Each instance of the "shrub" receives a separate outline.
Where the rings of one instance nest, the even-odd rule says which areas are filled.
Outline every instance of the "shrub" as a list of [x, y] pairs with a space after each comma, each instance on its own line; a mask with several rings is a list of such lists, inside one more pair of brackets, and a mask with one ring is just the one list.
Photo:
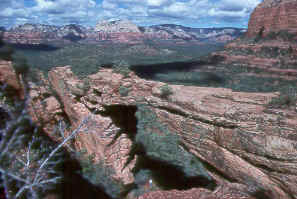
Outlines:
[[263, 37], [263, 34], [265, 29], [266, 28], [262, 27], [261, 28], [257, 34], [254, 40], [255, 43], [256, 41], [256, 43], [260, 41]]
[[279, 96], [272, 99], [268, 105], [268, 107], [273, 108], [286, 108], [295, 107], [297, 104], [297, 87], [289, 86], [288, 87], [282, 88]]
[[83, 81], [82, 88], [80, 89], [83, 89], [86, 94], [87, 90], [88, 92], [91, 86], [90, 85], [90, 80], [88, 78], [84, 78]]
[[63, 159], [62, 153], [57, 150], [53, 153], [57, 148], [43, 137], [37, 126], [34, 125], [26, 110], [27, 106], [26, 101], [24, 102], [15, 102], [13, 107], [3, 104], [1, 105], [2, 109], [2, 114], [5, 113], [6, 115], [0, 122], [6, 126], [0, 129], [0, 171], [3, 185], [7, 199], [24, 198], [31, 198], [36, 199], [40, 198], [49, 190], [55, 188], [61, 178], [60, 175], [59, 166]]
[[72, 94], [73, 94], [80, 97], [86, 95], [86, 94], [90, 89], [91, 86], [90, 85], [89, 79], [88, 78], [84, 78], [82, 83], [80, 83], [76, 84], [76, 88], [75, 88], [71, 90]]
[[17, 57], [13, 59], [13, 67], [17, 75], [23, 74], [26, 75], [29, 71], [30, 68], [28, 64], [26, 59], [23, 57]]
[[[29, 198], [35, 199], [44, 198], [44, 195], [48, 193], [48, 191], [56, 188], [62, 178], [60, 167], [63, 162], [64, 153], [61, 149], [68, 141], [75, 137], [78, 132], [83, 128], [89, 118], [85, 118], [81, 123], [78, 128], [71, 132], [70, 135], [63, 140], [57, 145], [52, 144], [32, 121], [27, 111], [29, 99], [28, 90], [26, 89], [24, 91], [25, 100], [21, 101], [12, 100], [13, 104], [9, 105], [4, 102], [0, 102], [0, 123], [5, 125], [0, 127], [0, 172], [2, 181], [1, 184], [5, 189], [6, 199]], [[5, 84], [0, 90], [0, 95], [5, 96]], [[64, 135], [64, 128], [59, 128], [61, 134]], [[27, 84], [23, 88], [28, 88]], [[24, 84], [28, 82], [23, 81]]]
[[172, 165], [180, 169], [184, 173], [186, 177], [192, 177], [201, 175], [209, 179], [211, 179], [206, 170], [202, 164], [195, 156], [183, 149], [180, 145], [179, 136], [175, 132], [171, 132], [167, 126], [158, 121], [157, 115], [146, 105], [140, 104], [136, 113], [137, 122], [137, 134], [135, 138], [135, 144], [141, 146], [144, 150], [147, 157], [152, 159]]
[[128, 96], [128, 95], [130, 91], [130, 89], [124, 86], [120, 86], [119, 88], [119, 92], [122, 97], [124, 97]]
[[6, 45], [2, 45], [2, 48], [0, 45], [0, 59], [7, 60], [5, 61], [10, 61], [12, 60], [12, 56], [14, 52], [14, 51], [11, 47]]
[[265, 39], [268, 40], [273, 40], [277, 39], [277, 33], [275, 32], [270, 32], [266, 35]]
[[105, 165], [106, 164], [102, 161], [96, 162], [94, 160], [95, 155], [88, 155], [87, 156], [86, 151], [81, 151], [76, 153], [76, 159], [78, 159], [82, 168], [81, 172], [80, 172], [82, 176], [95, 186], [99, 186], [103, 188], [108, 195], [113, 198], [119, 198], [124, 188], [124, 185], [118, 181], [117, 181], [111, 177], [114, 175], [114, 170], [111, 168]]
[[173, 94], [172, 88], [170, 87], [166, 84], [160, 87], [161, 94], [161, 97], [166, 99], [171, 95]]
[[286, 30], [282, 30], [278, 32], [278, 37], [285, 41], [292, 41], [296, 35], [291, 33]]
[[137, 186], [136, 187], [132, 192], [133, 194], [136, 198], [146, 193], [147, 192], [154, 191], [154, 188], [151, 183], [149, 189], [148, 190], [145, 186], [148, 181], [152, 180], [153, 176], [152, 171], [147, 169], [143, 169], [139, 171], [134, 175], [135, 181], [134, 181]]
[[285, 41], [293, 41], [296, 35], [295, 35], [291, 33], [286, 30], [281, 30], [277, 32], [270, 32], [263, 38], [266, 40], [274, 40], [279, 39]]
[[124, 76], [124, 78], [127, 78], [129, 75], [131, 71], [130, 68], [130, 66], [126, 61], [122, 60], [117, 61], [119, 60], [115, 61], [114, 61], [112, 65], [113, 71], [116, 73], [118, 73]]
[[278, 56], [280, 55], [280, 51], [282, 51], [277, 47], [270, 47], [265, 46], [261, 47], [261, 54], [262, 52], [264, 56], [267, 57], [267, 56], [269, 57], [273, 57], [273, 58]]
[[213, 54], [215, 55], [211, 55], [209, 59], [209, 62], [212, 64], [216, 64], [224, 61], [225, 59], [225, 57], [221, 55], [217, 54]]

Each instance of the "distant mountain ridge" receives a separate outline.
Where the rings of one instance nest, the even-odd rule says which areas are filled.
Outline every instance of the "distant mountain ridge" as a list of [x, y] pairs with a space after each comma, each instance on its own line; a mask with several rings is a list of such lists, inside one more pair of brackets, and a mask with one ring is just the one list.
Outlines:
[[229, 37], [228, 41], [236, 38], [243, 34], [246, 30], [247, 29], [239, 28], [232, 28], [227, 27], [219, 28], [196, 28], [186, 27], [181, 25], [169, 24], [164, 24], [160, 25], [155, 25], [147, 27], [141, 27], [145, 34], [146, 33], [153, 31], [154, 32], [166, 32], [171, 35], [172, 35], [173, 39], [176, 38], [182, 38], [186, 40], [204, 40], [219, 41], [219, 37], [224, 36], [229, 36]]
[[75, 24], [61, 26], [38, 24], [30, 24], [28, 23], [14, 27], [8, 30], [2, 30], [3, 34], [4, 40], [10, 43], [17, 44], [40, 44], [56, 42], [63, 43], [78, 42], [76, 41], [92, 43], [102, 41], [108, 41], [124, 43], [140, 43], [147, 39], [156, 40], [174, 40], [183, 42], [188, 41], [202, 42], [205, 41], [224, 42], [232, 40], [243, 34], [246, 30], [242, 28], [194, 28], [182, 26], [181, 25], [169, 24], [156, 25], [145, 27], [138, 26], [127, 20], [118, 20], [114, 21], [99, 21], [95, 27], [86, 27]]

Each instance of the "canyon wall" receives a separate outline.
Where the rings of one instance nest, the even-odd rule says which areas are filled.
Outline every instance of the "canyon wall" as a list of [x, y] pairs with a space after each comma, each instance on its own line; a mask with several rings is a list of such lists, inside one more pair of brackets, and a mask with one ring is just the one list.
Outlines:
[[292, 33], [297, 33], [297, 0], [265, 0], [260, 4], [259, 4], [253, 12], [250, 18], [247, 35], [248, 37], [257, 36], [261, 32], [263, 32], [263, 35], [267, 35], [270, 32], [277, 32], [283, 30], [288, 31]]

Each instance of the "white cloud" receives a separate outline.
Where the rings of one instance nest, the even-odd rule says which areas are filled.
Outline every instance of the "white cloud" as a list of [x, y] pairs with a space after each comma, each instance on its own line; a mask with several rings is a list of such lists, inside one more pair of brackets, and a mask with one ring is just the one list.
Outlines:
[[102, 4], [102, 8], [104, 9], [108, 9], [108, 10], [112, 9], [116, 9], [117, 7], [118, 6], [114, 3], [106, 1], [103, 1]]
[[156, 7], [160, 7], [161, 6], [170, 4], [172, 1], [168, 0], [147, 0], [147, 2], [146, 2], [148, 6]]
[[[201, 24], [212, 24], [234, 22], [238, 22], [239, 24], [246, 25], [250, 13], [261, 0], [173, 0], [103, 0], [102, 3], [96, 3], [96, 0], [0, 0], [0, 25], [12, 24], [16, 24], [20, 23], [21, 19], [27, 19], [27, 21], [45, 23], [65, 24], [70, 23], [82, 23], [86, 25], [95, 25], [97, 20], [114, 18], [119, 19], [128, 19], [143, 25], [149, 24], [172, 23], [177, 23], [187, 25], [189, 24], [198, 26]], [[31, 6], [28, 6], [25, 2], [31, 1]]]
[[93, 0], [58, 0], [54, 1], [44, 0], [35, 0], [37, 5], [36, 6], [32, 8], [32, 10], [42, 12], [50, 12], [48, 13], [54, 12], [54, 10], [63, 12], [64, 13], [71, 12], [75, 10], [82, 10], [91, 9], [95, 7], [96, 6], [96, 2]]
[[234, 0], [223, 0], [218, 3], [214, 5], [211, 9], [209, 9], [208, 15], [211, 17], [215, 17], [215, 18], [224, 20], [228, 22], [238, 21], [242, 21], [243, 24], [246, 24], [246, 22], [249, 16], [253, 10], [261, 1], [262, 0], [246, 0], [242, 1]]

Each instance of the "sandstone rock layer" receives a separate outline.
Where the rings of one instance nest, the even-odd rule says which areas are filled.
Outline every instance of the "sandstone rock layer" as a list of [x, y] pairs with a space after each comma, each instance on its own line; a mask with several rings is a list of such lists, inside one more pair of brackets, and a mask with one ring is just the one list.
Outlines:
[[266, 35], [270, 32], [277, 32], [282, 30], [286, 30], [292, 33], [297, 33], [297, 0], [264, 0], [264, 2], [259, 5], [253, 12], [250, 18], [247, 35], [248, 37], [257, 36], [262, 30], [264, 35]]
[[[297, 142], [297, 112], [289, 110], [270, 109], [266, 107], [272, 97], [276, 97], [278, 93], [247, 93], [233, 92], [229, 89], [196, 87], [172, 85], [173, 93], [167, 100], [160, 96], [160, 88], [164, 83], [143, 80], [131, 73], [129, 79], [114, 73], [110, 70], [102, 70], [95, 74], [88, 77], [91, 87], [86, 93], [80, 95], [79, 101], [75, 96], [80, 92], [75, 91], [75, 86], [81, 82], [73, 75], [69, 67], [53, 69], [49, 74], [50, 80], [54, 88], [60, 95], [66, 112], [74, 127], [87, 115], [91, 115], [91, 119], [87, 132], [82, 132], [75, 141], [79, 148], [85, 147], [90, 153], [95, 152], [98, 159], [105, 159], [116, 169], [118, 177], [126, 182], [134, 181], [131, 171], [133, 161], [128, 167], [124, 167], [128, 152], [131, 146], [131, 141], [124, 134], [111, 146], [107, 144], [115, 137], [109, 137], [118, 127], [114, 121], [112, 116], [96, 114], [89, 111], [108, 112], [112, 107], [121, 112], [120, 107], [132, 108], [139, 103], [146, 104], [156, 114], [159, 121], [180, 137], [182, 144], [192, 153], [213, 169], [208, 171], [218, 185], [235, 182], [246, 186], [245, 194], [252, 194], [256, 192], [262, 192], [274, 199], [286, 199], [297, 198], [296, 185], [297, 152], [296, 148]], [[128, 96], [122, 96], [119, 92], [121, 85], [129, 88]]]
[[[297, 112], [293, 110], [286, 110], [266, 107], [273, 97], [277, 97], [280, 93], [252, 93], [234, 92], [230, 89], [197, 87], [176, 85], [170, 85], [173, 93], [166, 98], [162, 97], [161, 88], [165, 83], [142, 80], [131, 72], [127, 78], [106, 69], [87, 77], [89, 83], [89, 87], [82, 86], [86, 80], [81, 80], [74, 75], [69, 67], [58, 67], [49, 72], [49, 82], [59, 97], [60, 103], [48, 92], [31, 85], [32, 90], [30, 94], [35, 117], [39, 120], [45, 117], [47, 122], [58, 120], [64, 112], [71, 124], [71, 128], [75, 129], [84, 119], [88, 119], [81, 131], [75, 139], [74, 143], [77, 150], [86, 149], [89, 154], [96, 154], [96, 160], [101, 160], [115, 170], [114, 178], [125, 184], [134, 183], [134, 175], [132, 171], [139, 156], [137, 156], [127, 165], [127, 160], [134, 140], [128, 135], [132, 132], [137, 133], [137, 121], [131, 121], [139, 103], [144, 104], [156, 115], [156, 119], [173, 133], [179, 137], [181, 147], [197, 157], [208, 169], [208, 173], [215, 182], [216, 186], [214, 191], [199, 187], [189, 190], [171, 190], [167, 193], [162, 191], [147, 193], [139, 198], [167, 198], [171, 196], [175, 198], [248, 198], [252, 199], [259, 194], [263, 197], [274, 199], [296, 199], [297, 173]], [[122, 95], [120, 91], [122, 87], [130, 88], [126, 95]], [[52, 129], [47, 126], [46, 131], [51, 135]], [[153, 127], [151, 133], [157, 133]], [[38, 105], [42, 103], [43, 109]], [[6, 68], [10, 65], [7, 61]], [[40, 98], [43, 102], [39, 103]]]

